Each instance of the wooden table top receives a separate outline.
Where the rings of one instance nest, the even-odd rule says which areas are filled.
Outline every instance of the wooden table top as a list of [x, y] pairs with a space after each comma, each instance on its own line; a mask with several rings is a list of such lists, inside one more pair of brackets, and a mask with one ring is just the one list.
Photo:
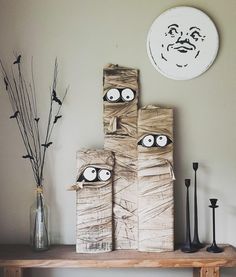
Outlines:
[[31, 250], [29, 246], [23, 245], [0, 245], [0, 267], [49, 267], [86, 268], [128, 268], [135, 267], [149, 268], [162, 267], [162, 268], [175, 267], [236, 267], [236, 251], [234, 247], [229, 245], [220, 245], [224, 248], [224, 252], [216, 254], [208, 253], [205, 248], [200, 250], [199, 252], [189, 254], [183, 253], [179, 250], [176, 250], [172, 252], [158, 253], [153, 253], [141, 252], [130, 250], [118, 250], [106, 253], [92, 254], [79, 254], [75, 252], [75, 245], [57, 245], [51, 246], [49, 250], [44, 252], [35, 252]]

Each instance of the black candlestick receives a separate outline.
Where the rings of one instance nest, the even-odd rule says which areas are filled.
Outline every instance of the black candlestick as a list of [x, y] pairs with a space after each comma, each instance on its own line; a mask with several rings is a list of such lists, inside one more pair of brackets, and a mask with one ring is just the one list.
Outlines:
[[185, 179], [185, 185], [187, 189], [186, 198], [186, 234], [185, 243], [181, 249], [182, 252], [189, 253], [195, 252], [199, 249], [197, 249], [193, 246], [191, 242], [190, 225], [190, 221], [189, 204], [189, 195], [190, 179]]
[[200, 249], [204, 247], [204, 245], [200, 242], [198, 234], [198, 215], [197, 198], [197, 177], [198, 163], [196, 162], [193, 163], [194, 177], [194, 235], [192, 243], [195, 248]]
[[211, 205], [208, 207], [212, 208], [213, 218], [213, 242], [211, 246], [207, 248], [207, 251], [210, 252], [215, 253], [219, 253], [223, 252], [223, 249], [217, 246], [215, 239], [215, 209], [219, 207], [219, 206], [215, 204], [217, 203], [218, 199], [210, 199]]

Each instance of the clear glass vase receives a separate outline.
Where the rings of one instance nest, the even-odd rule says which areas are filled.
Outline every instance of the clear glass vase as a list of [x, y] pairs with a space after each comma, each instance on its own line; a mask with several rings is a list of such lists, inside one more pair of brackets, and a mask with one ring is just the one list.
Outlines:
[[37, 188], [36, 196], [36, 200], [32, 205], [30, 209], [30, 240], [33, 250], [38, 251], [44, 251], [49, 249], [49, 240], [48, 221], [48, 216], [49, 216], [47, 204], [46, 206], [43, 195], [43, 191], [41, 188]]

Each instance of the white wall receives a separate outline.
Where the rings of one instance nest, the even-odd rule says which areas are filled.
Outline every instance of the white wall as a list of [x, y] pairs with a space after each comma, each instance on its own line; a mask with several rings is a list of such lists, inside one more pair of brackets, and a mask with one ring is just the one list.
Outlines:
[[[75, 193], [66, 191], [67, 185], [75, 181], [75, 151], [82, 147], [103, 147], [102, 106], [102, 67], [109, 62], [140, 69], [141, 87], [141, 106], [151, 103], [175, 107], [175, 164], [177, 179], [175, 186], [175, 230], [177, 243], [184, 240], [184, 191], [183, 179], [194, 176], [191, 167], [192, 161], [200, 161], [199, 178], [199, 228], [200, 238], [204, 241], [211, 241], [211, 218], [207, 200], [211, 197], [218, 197], [220, 207], [217, 211], [217, 241], [236, 245], [235, 229], [236, 225], [236, 206], [235, 201], [236, 185], [236, 118], [235, 114], [236, 96], [236, 80], [235, 76], [236, 54], [235, 48], [236, 38], [235, 26], [236, 20], [236, 0], [230, 0], [181, 0], [118, 0], [0, 0], [0, 56], [6, 65], [11, 65], [14, 50], [22, 54], [24, 65], [29, 68], [31, 56], [34, 56], [39, 109], [43, 121], [46, 117], [49, 93], [49, 87], [52, 77], [54, 57], [59, 57], [59, 75], [61, 92], [69, 83], [70, 91], [63, 109], [63, 117], [54, 134], [54, 143], [47, 160], [45, 182], [46, 195], [51, 211], [51, 225], [52, 243], [75, 244]], [[220, 34], [220, 51], [214, 64], [206, 73], [199, 77], [188, 81], [176, 81], [165, 78], [156, 71], [149, 61], [145, 45], [148, 29], [155, 18], [165, 10], [178, 5], [187, 5], [199, 8], [207, 13], [215, 22]], [[1, 84], [0, 103], [0, 243], [28, 243], [29, 235], [28, 211], [34, 195], [34, 184], [30, 167], [21, 157], [24, 151], [15, 122], [8, 120], [11, 112], [7, 97]], [[41, 270], [28, 271], [29, 276], [52, 276], [75, 276], [79, 274], [83, 276], [105, 276], [125, 274], [144, 276], [156, 276], [156, 270], [133, 269], [127, 270]], [[159, 276], [190, 276], [190, 270], [158, 270]], [[223, 276], [235, 276], [236, 271], [224, 270]]]

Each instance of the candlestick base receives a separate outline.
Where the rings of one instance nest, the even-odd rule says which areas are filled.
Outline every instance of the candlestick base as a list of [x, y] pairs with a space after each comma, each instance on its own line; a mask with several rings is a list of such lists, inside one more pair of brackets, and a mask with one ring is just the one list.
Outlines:
[[193, 240], [192, 242], [192, 246], [197, 249], [201, 249], [205, 247], [206, 246], [199, 241], [197, 241]]
[[197, 249], [191, 245], [184, 245], [181, 249], [182, 252], [187, 253], [193, 253], [198, 251], [198, 249]]
[[223, 249], [219, 247], [214, 243], [213, 244], [205, 250], [209, 251], [207, 252], [214, 253], [220, 253], [224, 251]]

